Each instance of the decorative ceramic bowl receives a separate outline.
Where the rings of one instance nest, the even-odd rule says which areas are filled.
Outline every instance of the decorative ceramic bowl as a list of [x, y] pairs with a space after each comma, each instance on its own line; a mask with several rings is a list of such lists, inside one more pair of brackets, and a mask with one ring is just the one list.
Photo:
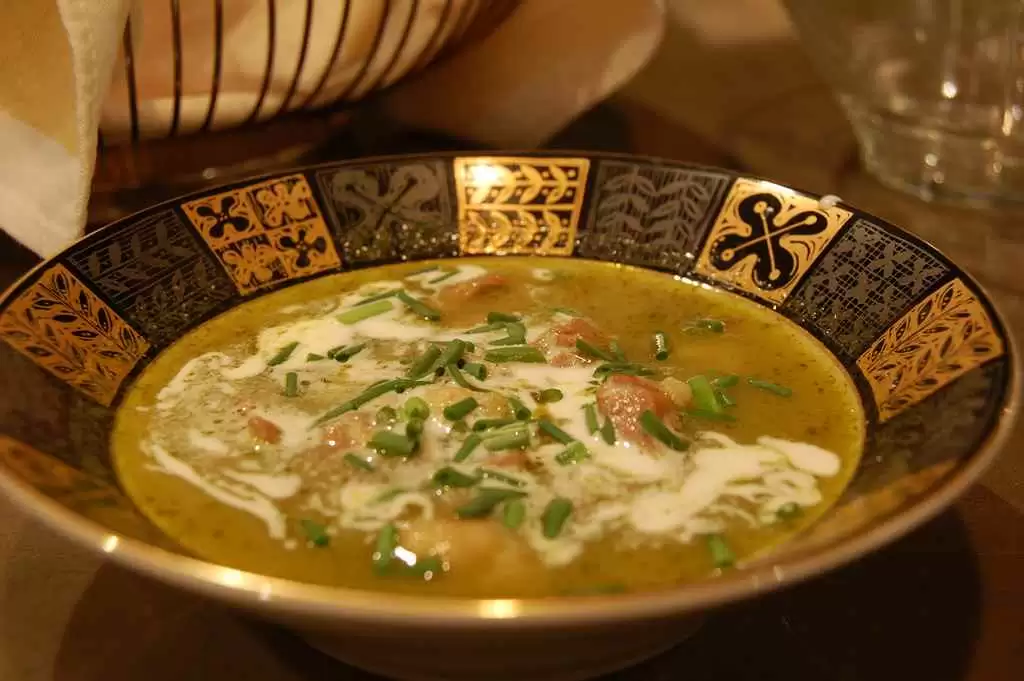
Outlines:
[[[611, 155], [527, 154], [465, 157], [446, 155], [380, 158], [332, 164], [251, 180], [167, 202], [93, 233], [30, 272], [0, 299], [0, 486], [23, 507], [72, 539], [130, 568], [295, 628], [324, 649], [360, 667], [405, 679], [575, 679], [619, 668], [674, 644], [709, 608], [812, 577], [890, 542], [944, 509], [987, 468], [1009, 431], [1020, 368], [1005, 326], [976, 282], [930, 246], [885, 222], [845, 205], [755, 178], [667, 161]], [[246, 573], [196, 559], [161, 535], [124, 496], [111, 468], [108, 447], [112, 418], [128, 385], [151, 360], [192, 328], [232, 307], [315, 277], [394, 261], [471, 255], [570, 256], [620, 262], [683, 276], [738, 293], [800, 324], [834, 354], [856, 384], [867, 418], [867, 448], [856, 476], [842, 498], [813, 529], [753, 565], [707, 580], [660, 592], [535, 600], [435, 599], [327, 588]]]

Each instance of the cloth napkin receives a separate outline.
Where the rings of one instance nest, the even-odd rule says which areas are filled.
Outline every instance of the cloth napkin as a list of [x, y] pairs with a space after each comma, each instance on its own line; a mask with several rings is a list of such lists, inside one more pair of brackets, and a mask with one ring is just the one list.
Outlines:
[[[43, 258], [53, 255], [81, 234], [86, 216], [99, 130], [107, 141], [124, 138], [128, 131], [125, 67], [125, 25], [130, 19], [131, 61], [138, 85], [138, 124], [142, 138], [166, 136], [174, 81], [167, 76], [170, 4], [164, 0], [10, 0], [0, 3], [4, 17], [0, 25], [0, 227]], [[522, 0], [497, 29], [390, 91], [380, 105], [400, 123], [437, 130], [495, 146], [527, 148], [539, 145], [574, 118], [630, 80], [656, 50], [664, 30], [663, 0]], [[260, 92], [267, 51], [266, 3], [253, 0], [223, 0], [224, 48], [220, 65], [220, 92], [213, 129], [226, 129], [238, 123]], [[183, 104], [178, 114], [180, 133], [198, 130], [206, 115], [214, 56], [199, 38], [213, 31], [213, 0], [179, 0]], [[277, 55], [297, 55], [278, 59], [270, 79], [261, 120], [302, 100], [316, 88], [315, 77], [301, 78], [289, 97], [304, 24], [305, 0], [275, 0]], [[338, 26], [339, 0], [315, 0], [306, 60], [325, 59]], [[368, 48], [366, 40], [349, 40], [316, 101], [323, 102], [342, 91]], [[350, 35], [368, 35], [378, 23], [380, 0], [350, 0]], [[427, 31], [414, 26], [408, 40], [426, 39]], [[420, 0], [424, 16], [442, 0]], [[398, 63], [392, 71], [393, 80], [414, 65]]]

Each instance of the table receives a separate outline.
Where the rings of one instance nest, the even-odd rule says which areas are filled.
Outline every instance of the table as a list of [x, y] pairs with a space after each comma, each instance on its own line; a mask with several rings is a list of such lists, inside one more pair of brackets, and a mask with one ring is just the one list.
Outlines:
[[[717, 613], [691, 641], [653, 661], [611, 676], [605, 681], [804, 679], [903, 681], [908, 679], [990, 681], [1020, 679], [1024, 670], [1024, 427], [1019, 425], [1006, 452], [988, 476], [950, 511], [883, 551], [808, 583]], [[1024, 219], [1010, 213], [981, 213], [927, 205], [879, 186], [858, 168], [850, 131], [771, 1], [675, 0], [668, 38], [659, 56], [623, 94], [583, 117], [550, 143], [552, 147], [630, 151], [743, 169], [815, 191], [834, 194], [928, 238], [979, 278], [1007, 316], [1013, 333], [1024, 339], [1024, 278], [1014, 271], [1024, 263]], [[371, 681], [374, 677], [342, 666], [280, 630], [244, 619], [224, 608], [109, 565], [50, 533], [0, 500], [0, 679], [16, 681], [254, 680], [259, 681]], [[372, 152], [392, 152], [450, 145], [454, 142], [404, 131], [374, 138]], [[0, 288], [33, 263], [31, 256], [0, 235]], [[372, 151], [346, 135], [344, 141], [325, 153], [336, 157]], [[750, 16], [761, 13], [739, 25], [728, 17]]]

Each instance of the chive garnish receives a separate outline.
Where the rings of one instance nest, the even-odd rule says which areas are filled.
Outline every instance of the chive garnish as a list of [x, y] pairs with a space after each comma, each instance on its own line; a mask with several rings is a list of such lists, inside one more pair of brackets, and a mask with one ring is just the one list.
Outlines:
[[386, 423], [391, 424], [397, 421], [398, 415], [396, 410], [390, 406], [382, 406], [377, 412], [375, 417], [376, 423]]
[[421, 301], [411, 296], [404, 291], [399, 291], [396, 295], [399, 300], [415, 314], [427, 320], [433, 321], [437, 321], [441, 319], [441, 312], [425, 304]]
[[639, 376], [648, 376], [655, 375], [657, 372], [647, 367], [634, 363], [610, 362], [599, 365], [592, 374], [602, 380], [613, 374], [621, 374]]
[[438, 365], [446, 367], [451, 364], [455, 364], [464, 354], [466, 350], [466, 343], [458, 339], [454, 339], [446, 344], [438, 361]]
[[593, 434], [598, 431], [599, 427], [596, 404], [592, 403], [589, 403], [583, 406], [586, 426], [589, 434]]
[[771, 382], [757, 379], [752, 377], [747, 379], [747, 382], [751, 385], [765, 391], [772, 393], [781, 397], [791, 397], [793, 393], [791, 389], [785, 386]]
[[462, 372], [457, 366], [456, 364], [450, 364], [446, 366], [447, 372], [456, 384], [463, 388], [479, 392], [489, 392], [487, 389], [474, 385], [467, 380]]
[[430, 415], [430, 408], [428, 403], [420, 397], [414, 397], [408, 399], [403, 406], [403, 412], [406, 417], [412, 419], [412, 418], [425, 419]]
[[359, 322], [385, 313], [393, 309], [393, 305], [390, 299], [381, 299], [373, 302], [360, 304], [341, 313], [336, 315], [336, 319], [342, 323], [347, 325], [351, 325]]
[[319, 361], [325, 359], [326, 356], [315, 353], [308, 353], [306, 356], [306, 362], [312, 362]]
[[365, 297], [355, 303], [352, 307], [356, 307], [390, 298], [396, 295], [401, 289], [393, 289]]
[[487, 369], [485, 365], [481, 363], [468, 362], [461, 368], [464, 372], [472, 376], [476, 379], [481, 381], [486, 379], [487, 375]]
[[666, 426], [656, 414], [650, 410], [645, 410], [641, 416], [640, 421], [641, 427], [650, 435], [673, 450], [679, 451], [683, 451], [688, 448], [688, 444]]
[[410, 418], [406, 423], [406, 434], [412, 437], [418, 438], [422, 434], [425, 422], [424, 419], [418, 418]]
[[509, 475], [500, 472], [482, 468], [478, 468], [476, 472], [483, 478], [494, 480], [516, 487], [523, 487], [526, 483], [519, 479]]
[[472, 397], [467, 397], [457, 402], [449, 405], [443, 409], [443, 413], [446, 419], [450, 421], [457, 421], [465, 417], [479, 406], [477, 400]]
[[432, 279], [428, 280], [428, 284], [435, 284], [443, 282], [452, 277], [458, 274], [458, 270], [450, 270]]
[[406, 373], [407, 378], [418, 379], [428, 374], [434, 367], [441, 354], [441, 348], [431, 345], [427, 349], [413, 364]]
[[321, 524], [312, 520], [306, 519], [301, 519], [300, 524], [308, 540], [317, 547], [324, 547], [328, 545], [330, 540], [325, 527]]
[[523, 345], [526, 341], [526, 327], [522, 324], [518, 322], [512, 322], [505, 325], [507, 336], [502, 338], [491, 341], [491, 345], [509, 346], [510, 345]]
[[407, 457], [414, 453], [417, 447], [417, 441], [412, 437], [391, 431], [377, 431], [371, 438], [368, 445], [376, 450], [385, 456], [392, 456]]
[[485, 352], [484, 360], [495, 363], [513, 362], [536, 363], [545, 363], [546, 360], [544, 356], [538, 349], [528, 345], [523, 345], [519, 346], [508, 346], [490, 349]]
[[723, 412], [713, 412], [701, 409], [688, 409], [684, 412], [689, 416], [696, 418], [724, 422], [733, 422], [737, 419], [733, 415]]
[[505, 502], [502, 514], [502, 521], [505, 526], [512, 530], [517, 529], [525, 519], [526, 509], [524, 502], [520, 499], [512, 499]]
[[721, 406], [724, 408], [734, 407], [736, 403], [724, 390], [716, 389], [715, 392], [716, 398]]
[[500, 431], [492, 437], [484, 438], [483, 443], [485, 448], [490, 451], [497, 451], [507, 449], [521, 448], [529, 445], [530, 441], [530, 437], [529, 430], [525, 427], [521, 427], [517, 429], [506, 431]]
[[725, 323], [721, 320], [706, 318], [701, 318], [694, 321], [692, 325], [686, 330], [691, 331], [709, 331], [715, 333], [723, 333], [725, 329]]
[[556, 388], [550, 388], [548, 389], [544, 389], [538, 392], [535, 397], [536, 401], [541, 404], [558, 402], [562, 400], [564, 396], [563, 392]]
[[616, 361], [626, 363], [626, 358], [625, 354], [617, 340], [612, 340], [609, 345], [609, 349], [612, 356], [614, 357]]
[[545, 419], [542, 419], [537, 422], [538, 428], [557, 441], [563, 444], [568, 444], [575, 441], [573, 437], [550, 421]]
[[287, 372], [285, 378], [285, 382], [284, 395], [287, 397], [294, 397], [298, 396], [298, 374], [293, 371], [291, 372]]
[[469, 334], [476, 334], [497, 331], [505, 329], [506, 325], [504, 322], [499, 323], [491, 323], [471, 328], [462, 333]]
[[581, 316], [581, 313], [574, 309], [566, 307], [560, 307], [556, 306], [551, 308], [552, 312], [561, 314], [572, 317], [577, 317]]
[[378, 571], [382, 571], [388, 568], [391, 564], [394, 558], [394, 552], [398, 545], [398, 531], [395, 524], [389, 523], [379, 531], [376, 542], [375, 551], [372, 558], [375, 567]]
[[456, 509], [456, 513], [461, 519], [487, 517], [498, 504], [507, 500], [521, 498], [526, 493], [516, 490], [497, 488], [481, 488], [476, 496], [467, 503]]
[[452, 467], [446, 466], [436, 471], [432, 477], [432, 481], [436, 486], [464, 488], [471, 487], [477, 484], [480, 479], [478, 476], [470, 476]]
[[478, 435], [472, 432], [466, 439], [454, 455], [453, 460], [456, 462], [461, 462], [468, 458], [472, 452], [481, 444], [482, 438]]
[[328, 358], [332, 359], [340, 363], [346, 362], [361, 351], [366, 347], [366, 343], [362, 343], [346, 347], [342, 346], [330, 349], [327, 354]]
[[617, 360], [614, 356], [607, 352], [598, 348], [579, 337], [576, 341], [575, 346], [580, 352], [587, 356], [607, 362], [614, 362]]
[[670, 351], [669, 340], [665, 333], [661, 331], [656, 331], [653, 337], [654, 349], [655, 358], [659, 361], [663, 361], [668, 359]]
[[267, 362], [267, 366], [276, 366], [281, 364], [288, 360], [298, 345], [298, 342], [290, 342], [279, 349]]
[[514, 418], [488, 418], [484, 419], [479, 419], [474, 422], [472, 426], [472, 430], [479, 432], [510, 425], [518, 422], [518, 420]]
[[489, 324], [512, 323], [521, 321], [521, 316], [494, 311], [488, 313], [486, 319]]
[[350, 411], [357, 409], [365, 404], [382, 395], [392, 392], [400, 392], [417, 386], [429, 384], [427, 382], [404, 379], [393, 379], [391, 380], [383, 381], [370, 387], [360, 394], [323, 414], [310, 425], [314, 427]]
[[787, 502], [778, 508], [775, 515], [781, 520], [792, 520], [802, 515], [802, 509], [800, 505], [794, 502]]
[[691, 389], [694, 407], [696, 410], [713, 413], [719, 413], [723, 411], [722, 407], [709, 380], [706, 376], [697, 374], [686, 381]]
[[424, 274], [440, 269], [440, 265], [431, 265], [414, 271], [409, 274], [405, 276], [406, 279]]
[[375, 470], [372, 464], [368, 460], [353, 453], [346, 453], [343, 459], [352, 466], [368, 472], [372, 472]]
[[706, 542], [713, 563], [716, 568], [728, 568], [733, 566], [736, 561], [735, 555], [722, 536], [716, 534], [706, 535]]
[[557, 497], [548, 503], [543, 512], [541, 518], [544, 536], [549, 539], [554, 539], [560, 534], [573, 509], [573, 505], [570, 499], [562, 497]]
[[570, 442], [564, 450], [555, 456], [555, 461], [561, 465], [568, 465], [578, 463], [589, 457], [589, 453], [583, 443], [578, 441]]
[[731, 374], [727, 375], [721, 376], [712, 380], [713, 385], [718, 388], [724, 389], [732, 387], [739, 383], [740, 377], [735, 374]]
[[514, 417], [518, 420], [524, 421], [530, 419], [532, 415], [531, 410], [527, 407], [517, 397], [511, 396], [507, 398], [513, 412]]
[[616, 443], [616, 432], [612, 421], [610, 418], [605, 420], [605, 422], [601, 429], [601, 437], [607, 444], [612, 445]]

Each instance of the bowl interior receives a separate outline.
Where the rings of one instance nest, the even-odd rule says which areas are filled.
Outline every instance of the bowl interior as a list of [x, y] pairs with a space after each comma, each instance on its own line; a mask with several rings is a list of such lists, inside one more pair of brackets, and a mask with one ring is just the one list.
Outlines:
[[128, 384], [163, 349], [206, 319], [261, 295], [322, 275], [404, 260], [511, 254], [578, 257], [619, 262], [686, 276], [738, 293], [800, 324], [832, 352], [856, 384], [867, 417], [868, 437], [860, 468], [841, 500], [811, 531], [751, 568], [722, 578], [719, 600], [754, 590], [767, 569], [780, 581], [789, 566], [819, 569], [892, 537], [943, 507], [994, 455], [993, 442], [1006, 428], [1016, 380], [1009, 337], [985, 295], [969, 277], [929, 245], [882, 221], [844, 205], [751, 177], [661, 160], [610, 155], [530, 155], [392, 157], [331, 164], [217, 188], [157, 206], [93, 233], [29, 273], [0, 298], [0, 483], [66, 532], [158, 574], [182, 570], [171, 554], [185, 553], [152, 527], [119, 488], [107, 450], [113, 415]]

